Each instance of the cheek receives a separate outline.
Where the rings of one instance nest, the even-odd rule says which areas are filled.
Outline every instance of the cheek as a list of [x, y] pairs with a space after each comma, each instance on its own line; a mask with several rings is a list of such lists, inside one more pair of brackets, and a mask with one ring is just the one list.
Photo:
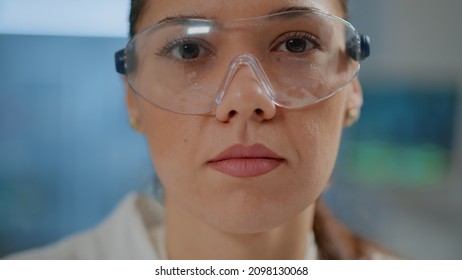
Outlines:
[[141, 106], [143, 114], [143, 122], [145, 133], [154, 167], [158, 175], [163, 183], [168, 183], [164, 180], [171, 180], [177, 178], [183, 178], [185, 173], [187, 173], [195, 163], [195, 150], [200, 139], [200, 126], [197, 117], [179, 114], [160, 109], [149, 104], [145, 103]]
[[179, 114], [160, 109], [145, 102], [141, 105], [143, 116], [143, 124], [147, 140], [152, 153], [154, 153], [159, 160], [167, 159], [175, 155], [175, 150], [178, 149], [186, 148], [190, 142], [194, 137], [193, 132], [196, 131], [196, 124], [191, 116]]
[[338, 97], [334, 97], [319, 104], [311, 107], [304, 111], [296, 112], [287, 115], [287, 125], [290, 129], [288, 138], [296, 148], [297, 154], [294, 163], [294, 169], [297, 170], [299, 183], [310, 182], [304, 184], [312, 189], [315, 188], [319, 190], [325, 187], [330, 177], [335, 164], [341, 135], [343, 119], [344, 98]]

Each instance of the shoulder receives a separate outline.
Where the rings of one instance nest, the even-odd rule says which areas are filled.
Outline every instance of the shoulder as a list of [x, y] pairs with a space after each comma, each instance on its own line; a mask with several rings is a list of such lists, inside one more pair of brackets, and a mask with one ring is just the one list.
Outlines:
[[[128, 194], [108, 217], [95, 227], [85, 231], [65, 238], [57, 242], [43, 247], [14, 254], [6, 257], [10, 259], [157, 259], [157, 254], [153, 249], [148, 234], [147, 227], [163, 223], [163, 214], [162, 207], [152, 201], [148, 198], [135, 194]], [[147, 211], [150, 212], [148, 216]]]

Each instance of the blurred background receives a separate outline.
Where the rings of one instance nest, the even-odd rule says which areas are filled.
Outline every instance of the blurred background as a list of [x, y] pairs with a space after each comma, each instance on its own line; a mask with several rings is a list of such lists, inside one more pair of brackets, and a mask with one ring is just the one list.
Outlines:
[[[74, 232], [90, 228], [102, 220], [129, 191], [146, 191], [154, 175], [144, 139], [130, 129], [124, 103], [123, 83], [114, 69], [113, 53], [126, 45], [128, 30], [129, 0], [68, 1], [50, 0], [0, 0], [0, 257], [16, 251], [46, 244]], [[363, 33], [369, 34], [373, 40], [372, 57], [364, 63], [360, 74], [365, 96], [362, 118], [354, 127], [346, 129], [333, 182], [324, 197], [336, 216], [360, 234], [386, 246], [398, 254], [411, 259], [462, 259], [462, 77], [462, 16], [462, 2], [457, 0], [398, 0], [384, 1], [350, 0], [351, 22]]]

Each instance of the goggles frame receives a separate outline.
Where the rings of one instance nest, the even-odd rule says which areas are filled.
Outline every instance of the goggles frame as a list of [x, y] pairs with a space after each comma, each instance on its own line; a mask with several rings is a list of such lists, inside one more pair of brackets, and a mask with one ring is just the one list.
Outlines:
[[[134, 51], [134, 43], [138, 36], [140, 36], [151, 30], [155, 30], [163, 25], [166, 25], [191, 21], [203, 21], [212, 24], [215, 22], [227, 22], [237, 23], [252, 20], [258, 20], [264, 18], [281, 16], [285, 16], [293, 14], [312, 14], [333, 19], [342, 23], [352, 32], [353, 36], [346, 38], [345, 45], [345, 51], [348, 57], [357, 62], [358, 62], [358, 67], [352, 78], [348, 80], [344, 85], [328, 95], [318, 100], [316, 103], [330, 97], [339, 91], [355, 77], [359, 70], [359, 63], [370, 56], [370, 39], [368, 35], [358, 33], [352, 24], [342, 18], [319, 11], [294, 10], [274, 14], [256, 17], [225, 20], [206, 20], [191, 18], [172, 19], [160, 22], [149, 26], [133, 36], [128, 42], [125, 48], [120, 50], [115, 53], [115, 64], [117, 72], [123, 75], [128, 75], [129, 63], [134, 63], [127, 61], [128, 54]], [[275, 104], [281, 107], [292, 108], [292, 107], [280, 104], [270, 97]], [[217, 96], [216, 103], [221, 98], [223, 93], [218, 93], [221, 97]], [[139, 95], [146, 99], [146, 97], [136, 91]], [[176, 111], [173, 109], [164, 108], [174, 112]], [[154, 104], [156, 102], [151, 101], [149, 101]], [[188, 113], [186, 112], [178, 112], [181, 113]]]
[[[369, 35], [357, 33], [358, 37], [353, 37], [348, 40], [346, 44], [346, 50], [348, 54], [353, 60], [358, 61], [362, 61], [369, 57], [371, 53], [371, 46], [370, 39]], [[115, 60], [115, 64], [116, 72], [123, 75], [127, 75], [126, 55], [129, 44], [141, 33], [145, 31], [175, 19], [167, 21], [153, 24], [140, 31], [140, 32], [131, 37], [125, 48], [116, 51], [114, 56]], [[309, 12], [311, 13], [324, 14], [342, 21], [351, 28], [355, 31], [357, 31], [351, 23], [344, 19], [336, 16], [321, 12], [315, 11], [317, 12]], [[267, 16], [258, 16], [260, 17], [248, 18], [244, 18], [234, 19], [233, 21], [256, 19], [263, 17], [269, 17]], [[289, 13], [310, 13], [302, 10], [296, 11], [284, 12], [279, 14]], [[278, 14], [274, 14], [273, 16]]]

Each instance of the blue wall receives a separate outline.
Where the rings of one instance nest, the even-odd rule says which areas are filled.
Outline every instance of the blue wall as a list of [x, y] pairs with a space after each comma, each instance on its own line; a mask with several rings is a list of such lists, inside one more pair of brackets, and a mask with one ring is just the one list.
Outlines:
[[65, 234], [92, 226], [110, 211], [116, 202], [128, 191], [142, 189], [152, 176], [152, 169], [145, 142], [141, 136], [131, 131], [124, 103], [124, 89], [120, 77], [114, 70], [113, 53], [125, 45], [124, 39], [0, 35], [0, 257], [10, 252], [47, 243]]

